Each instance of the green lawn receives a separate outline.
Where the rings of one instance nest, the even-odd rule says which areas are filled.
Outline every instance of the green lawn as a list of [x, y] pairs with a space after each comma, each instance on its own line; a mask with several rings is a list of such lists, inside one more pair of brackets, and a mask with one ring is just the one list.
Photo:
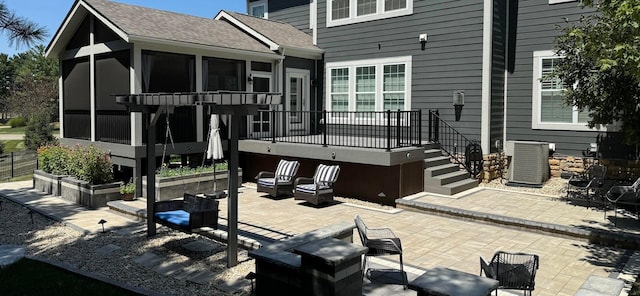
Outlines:
[[26, 129], [26, 127], [24, 126], [23, 127], [9, 128], [0, 128], [0, 134], [24, 134]]
[[103, 295], [109, 296], [114, 295], [139, 295], [139, 294], [90, 278], [38, 261], [24, 258], [4, 269], [0, 269], [0, 295], [6, 296], [13, 295]]
[[24, 144], [24, 140], [4, 140], [3, 143], [5, 144], [5, 148], [4, 153], [7, 154], [12, 152], [16, 152], [23, 151], [26, 149]]

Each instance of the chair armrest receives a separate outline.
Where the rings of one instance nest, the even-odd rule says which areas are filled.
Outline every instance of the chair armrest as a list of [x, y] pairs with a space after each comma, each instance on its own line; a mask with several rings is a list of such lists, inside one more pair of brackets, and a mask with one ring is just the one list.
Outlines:
[[275, 176], [275, 172], [262, 171], [261, 170], [255, 178], [257, 180], [263, 178], [274, 178]]
[[182, 200], [170, 200], [168, 201], [163, 201], [155, 202], [154, 205], [154, 212], [162, 212], [178, 210], [182, 210], [184, 207], [184, 201]]
[[294, 184], [294, 189], [297, 185], [302, 184], [312, 184], [314, 180], [313, 178], [305, 177], [299, 177], [295, 179]]
[[496, 277], [495, 272], [492, 266], [482, 257], [480, 257], [480, 265], [481, 269], [480, 274], [481, 276], [483, 272], [489, 278], [495, 279]]

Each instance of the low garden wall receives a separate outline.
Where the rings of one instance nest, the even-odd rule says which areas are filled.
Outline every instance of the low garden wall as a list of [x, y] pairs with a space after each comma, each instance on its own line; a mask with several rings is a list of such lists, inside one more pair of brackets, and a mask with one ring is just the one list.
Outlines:
[[120, 188], [121, 182], [117, 182], [97, 185], [90, 185], [88, 182], [79, 180], [71, 177], [62, 178], [61, 185], [61, 192], [60, 196], [64, 199], [87, 207], [93, 209], [106, 206], [107, 202], [120, 199]]
[[[213, 192], [214, 190], [214, 176], [213, 172], [203, 172], [203, 173], [179, 176], [167, 177], [160, 177], [156, 176], [156, 201], [163, 201], [183, 197], [184, 193], [188, 193], [195, 194]], [[216, 171], [216, 182], [218, 190], [224, 190], [228, 189], [228, 171]], [[147, 198], [147, 180], [146, 176], [142, 176], [142, 193], [143, 197]], [[239, 179], [238, 184], [242, 184], [242, 171], [240, 168], [238, 175]]]
[[[561, 177], [563, 173], [579, 174], [595, 162], [599, 163], [607, 167], [607, 179], [626, 181], [632, 181], [640, 176], [640, 161], [632, 160], [610, 159], [601, 159], [595, 160], [591, 158], [562, 155], [554, 155], [549, 157], [550, 177]], [[507, 178], [508, 159], [506, 156], [495, 153], [493, 154], [484, 155], [483, 171], [479, 178], [486, 184], [492, 180], [500, 177], [501, 169], [503, 178]]]

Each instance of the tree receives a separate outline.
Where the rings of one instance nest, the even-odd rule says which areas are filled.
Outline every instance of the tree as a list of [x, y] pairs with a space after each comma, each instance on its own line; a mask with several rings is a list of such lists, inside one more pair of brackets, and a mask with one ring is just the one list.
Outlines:
[[19, 115], [28, 119], [33, 114], [42, 109], [46, 109], [52, 119], [56, 119], [58, 115], [58, 75], [59, 71], [58, 64], [58, 60], [44, 57], [45, 46], [39, 45], [28, 51], [17, 55], [11, 58], [10, 62], [12, 65], [14, 75], [10, 93], [7, 102], [7, 107], [12, 114]]
[[28, 122], [25, 132], [24, 141], [25, 139], [25, 147], [29, 150], [36, 151], [39, 147], [44, 146], [50, 144], [57, 144], [57, 139], [53, 135], [53, 128], [51, 125], [51, 118], [49, 114], [46, 110], [42, 110], [33, 114]]
[[33, 22], [18, 16], [12, 11], [10, 11], [4, 2], [0, 2], [0, 32], [7, 32], [8, 36], [9, 44], [18, 47], [21, 45], [31, 46], [35, 41], [43, 41], [47, 31], [42, 27]]
[[8, 55], [0, 53], [0, 113], [2, 113], [1, 117], [3, 120], [7, 118], [7, 106], [8, 98], [10, 94], [10, 88], [12, 84], [13, 70], [12, 64], [9, 59]]
[[583, 16], [577, 24], [567, 24], [556, 39], [557, 54], [564, 57], [553, 75], [569, 87], [564, 93], [566, 104], [575, 106], [580, 110], [588, 110], [591, 118], [587, 124], [592, 127], [617, 123], [627, 144], [638, 146], [640, 142], [640, 0], [582, 0], [585, 7], [595, 8], [595, 14]]

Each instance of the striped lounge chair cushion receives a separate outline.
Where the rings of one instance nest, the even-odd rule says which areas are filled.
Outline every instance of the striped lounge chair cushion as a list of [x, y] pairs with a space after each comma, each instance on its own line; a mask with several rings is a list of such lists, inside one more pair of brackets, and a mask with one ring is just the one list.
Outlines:
[[332, 191], [331, 187], [324, 185], [319, 185], [318, 188], [318, 192], [316, 192], [316, 185], [314, 184], [304, 184], [296, 186], [296, 191], [302, 192], [310, 194], [314, 194], [318, 193], [319, 194], [328, 193]]
[[292, 161], [280, 160], [275, 172], [275, 176], [281, 181], [285, 181], [286, 182], [291, 181], [296, 174], [299, 166], [299, 162], [297, 161]]
[[314, 178], [314, 183], [321, 185], [328, 186], [332, 186], [332, 184], [336, 182], [340, 169], [339, 165], [334, 165], [330, 166], [328, 165], [320, 164], [317, 169]]

